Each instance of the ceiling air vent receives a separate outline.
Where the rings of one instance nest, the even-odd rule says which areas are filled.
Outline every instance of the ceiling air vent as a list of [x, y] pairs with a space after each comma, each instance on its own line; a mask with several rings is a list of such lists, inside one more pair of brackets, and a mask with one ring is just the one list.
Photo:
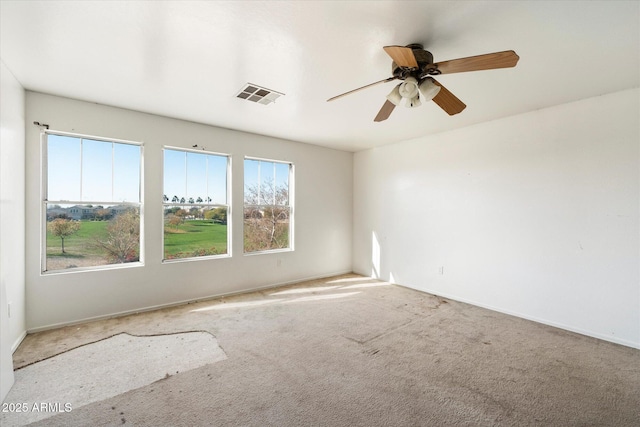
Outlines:
[[284, 94], [261, 87], [257, 85], [251, 83], [247, 83], [237, 95], [238, 98], [244, 99], [261, 104], [267, 105], [274, 102], [279, 97], [284, 95]]

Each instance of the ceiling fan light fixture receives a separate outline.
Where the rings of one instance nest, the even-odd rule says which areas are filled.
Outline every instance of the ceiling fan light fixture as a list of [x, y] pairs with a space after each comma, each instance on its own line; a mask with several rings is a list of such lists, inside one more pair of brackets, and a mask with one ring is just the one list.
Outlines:
[[404, 82], [400, 84], [399, 90], [400, 94], [403, 98], [412, 99], [416, 97], [419, 93], [418, 84], [417, 80], [413, 77], [407, 77]]
[[426, 101], [432, 100], [440, 91], [441, 87], [435, 84], [430, 78], [426, 78], [419, 84], [419, 89], [423, 96]]
[[408, 108], [412, 108], [419, 107], [421, 104], [419, 94], [415, 94], [417, 95], [413, 98], [407, 99], [405, 105]]
[[387, 100], [388, 100], [395, 105], [399, 105], [402, 99], [403, 99], [401, 94], [400, 93], [399, 89], [401, 85], [402, 84], [397, 84], [393, 89], [387, 96]]
[[[508, 68], [515, 67], [520, 57], [512, 50], [473, 56], [434, 63], [432, 54], [424, 49], [422, 44], [415, 43], [405, 46], [384, 46], [384, 50], [392, 60], [392, 76], [341, 94], [328, 99], [330, 101], [379, 84], [397, 80], [404, 81], [398, 86], [394, 87], [376, 116], [373, 122], [380, 122], [388, 119], [393, 110], [404, 98], [406, 106], [412, 108], [422, 104], [421, 96], [426, 101], [433, 100], [435, 104], [451, 116], [460, 113], [466, 108], [465, 104], [437, 81], [429, 76], [476, 71]], [[251, 99], [252, 94], [242, 94], [237, 97]], [[257, 88], [253, 85], [250, 89]]]

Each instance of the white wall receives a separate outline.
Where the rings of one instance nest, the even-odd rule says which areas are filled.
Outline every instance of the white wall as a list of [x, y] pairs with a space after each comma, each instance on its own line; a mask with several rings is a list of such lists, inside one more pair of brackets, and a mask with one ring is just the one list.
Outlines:
[[[145, 192], [145, 208], [144, 229], [146, 257], [144, 267], [48, 275], [40, 275], [40, 152], [39, 143], [40, 131], [36, 126], [27, 125], [27, 190], [27, 248], [27, 327], [30, 331], [71, 322], [211, 296], [351, 271], [352, 207], [352, 154], [299, 143], [218, 128], [126, 110], [36, 93], [27, 92], [26, 108], [27, 124], [35, 121], [48, 124], [55, 130], [144, 142]], [[232, 258], [162, 264], [162, 146], [167, 145], [190, 148], [195, 144], [205, 146], [206, 150], [231, 154], [233, 167], [233, 254]], [[242, 249], [243, 156], [253, 156], [292, 161], [296, 167], [295, 252], [243, 256]]]
[[[25, 93], [23, 88], [2, 62], [0, 63], [1, 94], [0, 104], [0, 285], [0, 400], [4, 400], [13, 383], [13, 370], [12, 353], [23, 338], [26, 332], [25, 315], [25, 177]], [[10, 318], [8, 307], [11, 303]]]
[[634, 347], [640, 347], [639, 153], [640, 133], [640, 90], [633, 89], [494, 121], [451, 132], [356, 153], [354, 159], [354, 272], [375, 276], [407, 286]]

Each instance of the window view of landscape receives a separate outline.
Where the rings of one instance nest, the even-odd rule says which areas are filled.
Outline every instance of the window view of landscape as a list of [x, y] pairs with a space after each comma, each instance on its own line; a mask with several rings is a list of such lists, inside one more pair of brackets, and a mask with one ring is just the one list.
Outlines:
[[164, 183], [163, 206], [164, 230], [164, 259], [168, 260], [228, 254], [228, 231], [227, 178], [228, 156], [172, 149], [164, 149]]
[[[43, 270], [48, 272], [137, 262], [141, 261], [141, 174], [142, 146], [135, 143], [91, 139], [47, 132], [43, 164], [45, 173], [44, 228], [45, 232]], [[163, 211], [163, 260], [173, 260], [228, 255], [230, 210], [228, 192], [229, 156], [200, 151], [164, 148]], [[292, 216], [291, 191], [293, 168], [291, 163], [246, 158], [244, 164], [244, 200], [243, 217], [244, 253], [251, 253], [292, 248]]]
[[[56, 204], [47, 208], [47, 231], [46, 235], [47, 271], [80, 267], [88, 267], [120, 263], [139, 261], [140, 223], [139, 209], [123, 205], [105, 206], [81, 205], [65, 206]], [[75, 212], [81, 212], [78, 216]]]
[[245, 253], [291, 248], [291, 230], [290, 179], [292, 164], [284, 163], [252, 159], [245, 159], [244, 166], [244, 249]]
[[46, 146], [46, 184], [45, 207], [46, 232], [44, 270], [49, 271], [135, 262], [140, 261], [140, 203], [141, 149], [139, 145], [87, 139], [65, 135], [48, 134]]

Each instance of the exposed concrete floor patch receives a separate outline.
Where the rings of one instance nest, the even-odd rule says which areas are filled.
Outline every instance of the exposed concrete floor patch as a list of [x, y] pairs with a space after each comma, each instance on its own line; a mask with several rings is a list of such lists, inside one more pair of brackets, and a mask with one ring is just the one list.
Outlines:
[[226, 359], [226, 354], [219, 346], [215, 337], [207, 332], [188, 332], [164, 335], [146, 336], [135, 336], [123, 333], [89, 344], [78, 347], [15, 371], [16, 381], [5, 402], [20, 403], [27, 413], [3, 413], [0, 417], [1, 425], [22, 425], [47, 418], [69, 409], [73, 410], [90, 403], [100, 401], [149, 384], [172, 375]]

